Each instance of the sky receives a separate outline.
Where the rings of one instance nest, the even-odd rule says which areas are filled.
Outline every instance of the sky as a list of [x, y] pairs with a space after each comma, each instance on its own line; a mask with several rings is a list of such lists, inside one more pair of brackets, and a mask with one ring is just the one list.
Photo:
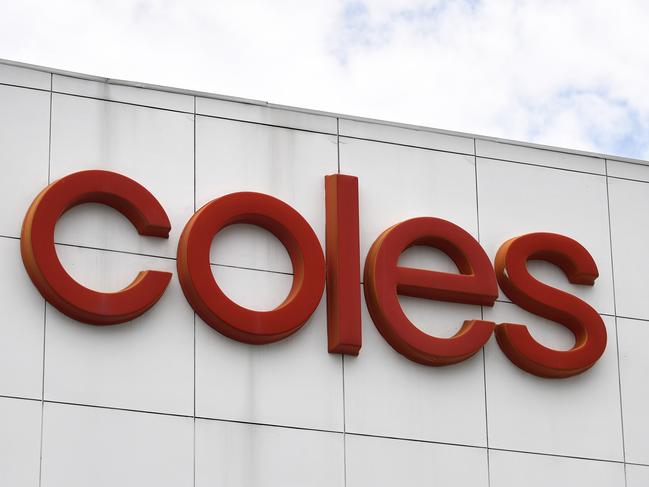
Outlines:
[[334, 0], [141, 0], [0, 0], [0, 58], [108, 77], [184, 88], [308, 108], [649, 160], [649, 0], [376, 0], [358, 1]]

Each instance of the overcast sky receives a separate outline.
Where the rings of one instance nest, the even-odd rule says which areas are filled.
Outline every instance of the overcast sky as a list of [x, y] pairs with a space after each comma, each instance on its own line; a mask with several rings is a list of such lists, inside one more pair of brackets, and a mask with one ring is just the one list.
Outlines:
[[0, 0], [0, 58], [9, 59], [91, 74], [263, 100], [283, 104], [627, 156], [649, 159], [649, 1], [645, 0], [436, 0], [374, 0], [370, 1], [306, 0], [246, 1], [134, 0]]

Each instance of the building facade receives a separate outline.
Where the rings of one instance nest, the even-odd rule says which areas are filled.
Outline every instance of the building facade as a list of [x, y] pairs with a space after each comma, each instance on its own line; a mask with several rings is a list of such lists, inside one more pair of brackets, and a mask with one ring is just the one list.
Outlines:
[[[639, 487], [649, 485], [649, 280], [645, 278], [649, 245], [649, 163], [613, 157], [297, 109], [213, 95], [121, 82], [6, 62], [0, 68], [0, 302], [0, 486], [313, 486], [340, 487], [419, 485], [490, 487], [538, 486]], [[196, 210], [216, 197], [249, 190], [274, 196], [301, 213], [325, 250], [325, 176], [340, 173], [358, 177], [360, 270], [373, 243], [387, 227], [417, 216], [444, 218], [465, 230], [479, 242], [492, 262], [503, 241], [529, 232], [553, 232], [577, 240], [593, 256], [599, 275], [593, 286], [570, 284], [561, 269], [546, 262], [530, 262], [529, 271], [541, 281], [577, 296], [598, 311], [609, 337], [603, 356], [587, 371], [565, 379], [540, 378], [512, 364], [493, 336], [477, 354], [454, 365], [435, 367], [418, 364], [396, 352], [375, 328], [361, 293], [362, 347], [358, 356], [328, 353], [326, 295], [301, 330], [275, 343], [255, 346], [228, 338], [203, 322], [186, 299], [177, 276], [176, 257], [181, 232]], [[172, 225], [168, 239], [142, 237], [118, 211], [92, 202], [67, 211], [55, 227], [56, 254], [69, 274], [84, 286], [106, 292], [118, 292], [145, 268], [174, 274], [160, 301], [140, 317], [120, 325], [94, 326], [74, 320], [47, 303], [27, 275], [21, 256], [21, 226], [32, 201], [47, 185], [74, 172], [100, 168], [127, 176], [147, 188], [163, 206]], [[210, 261], [214, 277], [228, 297], [247, 308], [271, 311], [291, 291], [293, 266], [284, 246], [265, 229], [241, 224], [225, 228], [213, 241]], [[400, 296], [404, 313], [422, 332], [451, 338], [465, 320], [523, 323], [545, 347], [565, 351], [574, 346], [575, 336], [563, 326], [525, 311], [502, 292], [492, 307]], [[407, 250], [398, 261], [401, 265], [454, 273], [458, 268], [442, 251], [418, 246]]]

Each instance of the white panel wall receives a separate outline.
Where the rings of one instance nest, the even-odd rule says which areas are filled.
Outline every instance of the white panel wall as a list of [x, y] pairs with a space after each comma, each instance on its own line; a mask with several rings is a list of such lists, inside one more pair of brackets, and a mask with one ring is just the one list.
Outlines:
[[0, 397], [0, 481], [1, 485], [32, 486], [39, 486], [40, 464], [41, 426], [42, 405], [40, 401], [28, 400], [4, 397]]
[[[100, 82], [0, 64], [0, 238], [0, 485], [37, 487], [103, 485], [218, 486], [346, 486], [417, 485], [509, 487], [523, 485], [637, 487], [649, 484], [649, 300], [648, 259], [649, 166], [451, 134]], [[593, 288], [572, 285], [551, 265], [531, 264], [532, 274], [587, 301], [602, 315], [609, 335], [608, 350], [592, 370], [567, 380], [538, 379], [511, 365], [492, 338], [482, 352], [461, 364], [441, 368], [421, 367], [395, 352], [377, 332], [363, 304], [363, 347], [358, 358], [327, 354], [325, 298], [302, 330], [280, 343], [264, 346], [243, 345], [224, 337], [193, 315], [175, 276], [161, 301], [140, 319], [119, 326], [95, 327], [75, 322], [45, 303], [25, 274], [19, 249], [22, 218], [34, 196], [49, 182], [72, 172], [94, 167], [118, 171], [140, 182], [160, 200], [173, 222], [170, 240], [140, 237], [124, 217], [101, 205], [83, 205], [65, 215], [56, 228], [57, 253], [68, 271], [84, 285], [109, 292], [125, 286], [141, 268], [175, 271], [176, 243], [185, 223], [195, 210], [216, 197], [236, 191], [258, 191], [276, 196], [300, 211], [325, 243], [324, 175], [339, 172], [359, 176], [361, 264], [375, 238], [390, 225], [415, 216], [439, 216], [460, 225], [479, 240], [491, 258], [506, 239], [526, 232], [552, 231], [573, 237], [590, 250], [601, 275]], [[219, 234], [212, 247], [213, 273], [227, 294], [244, 306], [270, 310], [285, 298], [292, 281], [290, 260], [283, 246], [269, 232], [239, 224]], [[466, 318], [524, 322], [536, 338], [549, 347], [570, 348], [572, 336], [561, 327], [520, 310], [502, 295], [492, 309], [401, 298], [406, 315], [427, 333], [452, 336]], [[440, 252], [411, 248], [400, 260], [408, 265], [454, 271], [454, 264]]]

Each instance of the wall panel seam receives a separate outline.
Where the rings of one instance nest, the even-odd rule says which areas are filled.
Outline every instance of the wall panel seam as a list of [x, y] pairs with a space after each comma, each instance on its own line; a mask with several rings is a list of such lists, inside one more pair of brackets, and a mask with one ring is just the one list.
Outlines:
[[[608, 160], [605, 160], [605, 166], [607, 175], [606, 182], [606, 189], [607, 211], [610, 254], [611, 272], [614, 312], [616, 316], [614, 319], [615, 323], [616, 345], [616, 352], [618, 379], [618, 388], [620, 411], [620, 422], [622, 446], [623, 459], [626, 463], [626, 449], [624, 425], [624, 415], [622, 393], [622, 387], [620, 357], [620, 349], [618, 325], [617, 314], [617, 301], [615, 281], [615, 275], [614, 258], [612, 233], [611, 210], [608, 171]], [[625, 483], [626, 481], [626, 468], [625, 470]]]

